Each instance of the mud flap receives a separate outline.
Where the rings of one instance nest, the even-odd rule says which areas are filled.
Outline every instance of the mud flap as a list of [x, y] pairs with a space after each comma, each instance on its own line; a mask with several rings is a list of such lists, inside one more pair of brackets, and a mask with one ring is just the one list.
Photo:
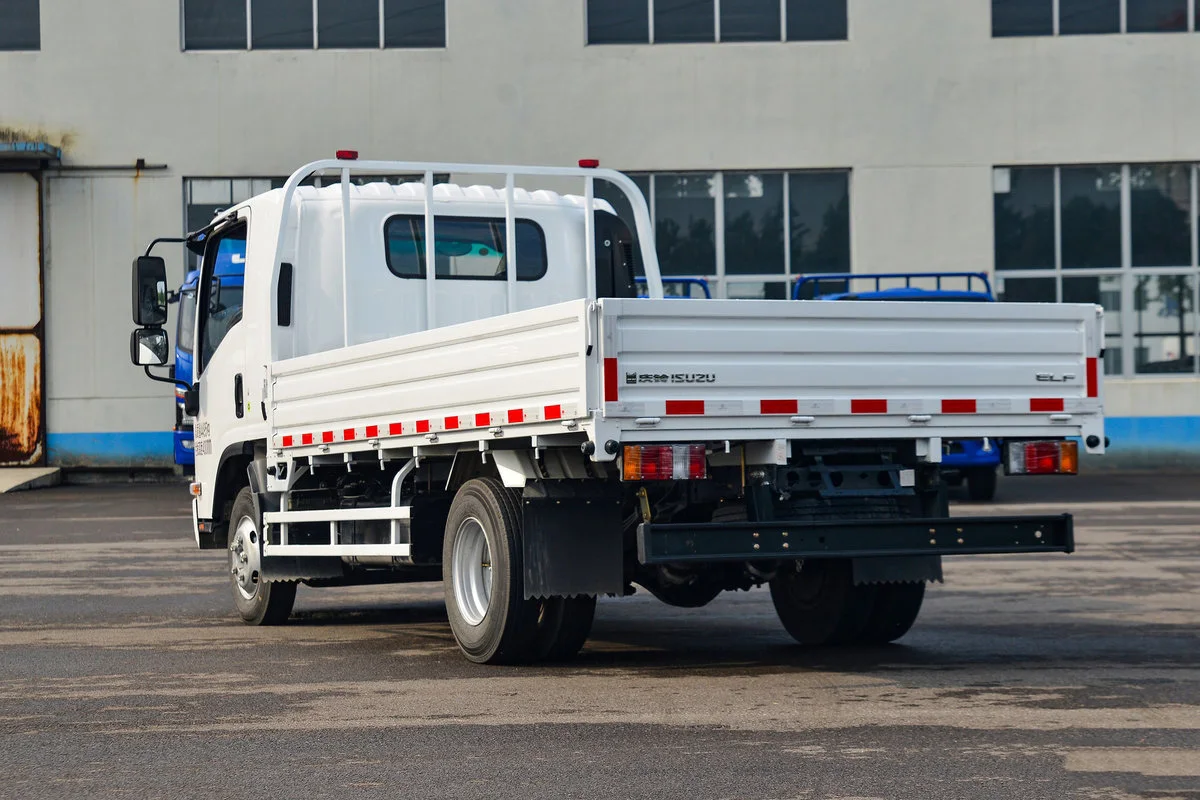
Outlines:
[[595, 480], [581, 481], [528, 481], [522, 499], [523, 527], [524, 594], [526, 599], [554, 596], [622, 594], [624, 587], [621, 506], [619, 487]]
[[913, 556], [901, 557], [852, 558], [853, 579], [854, 585], [888, 583], [943, 582], [942, 561], [941, 556]]

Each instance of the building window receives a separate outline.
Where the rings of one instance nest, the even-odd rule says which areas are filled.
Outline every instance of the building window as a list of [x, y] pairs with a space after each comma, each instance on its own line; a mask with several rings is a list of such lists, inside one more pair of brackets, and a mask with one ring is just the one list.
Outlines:
[[1099, 303], [1105, 310], [1105, 372], [1114, 376], [1197, 374], [1198, 335], [1197, 310], [1200, 306], [1200, 269], [1197, 244], [1198, 190], [1200, 175], [1195, 164], [1170, 163], [1119, 165], [1069, 165], [1054, 167], [997, 167], [994, 172], [995, 267], [1002, 301]]
[[[793, 278], [804, 273], [850, 271], [849, 176], [848, 170], [790, 172], [772, 171], [697, 173], [661, 173], [630, 175], [648, 199], [662, 274], [669, 278], [704, 278], [716, 297], [787, 298]], [[619, 216], [634, 228], [630, 207], [619, 190], [602, 181], [597, 183], [597, 196], [610, 201]]]
[[1165, 32], [1194, 30], [1194, 6], [1199, 0], [1091, 0], [992, 0], [992, 32], [994, 37], [1003, 37]]
[[0, 0], [0, 51], [36, 51], [40, 49], [40, 17], [39, 0]]
[[[445, 0], [183, 0], [183, 45], [186, 50], [264, 49], [313, 49], [440, 48], [445, 46]], [[0, 10], [4, 3], [14, 0], [0, 0]]]
[[587, 44], [607, 44], [798, 41], [844, 40], [848, 38], [847, 0], [587, 0]]

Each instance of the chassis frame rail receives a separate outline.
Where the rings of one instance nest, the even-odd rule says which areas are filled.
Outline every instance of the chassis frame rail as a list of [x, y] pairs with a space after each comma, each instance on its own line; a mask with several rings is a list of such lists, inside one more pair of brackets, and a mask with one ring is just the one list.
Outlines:
[[1074, 552], [1073, 519], [1068, 513], [1056, 516], [1011, 516], [817, 522], [776, 520], [769, 521], [693, 524], [667, 524], [643, 523], [637, 528], [638, 561], [646, 565], [688, 562], [732, 562], [789, 559], [1031, 553]]

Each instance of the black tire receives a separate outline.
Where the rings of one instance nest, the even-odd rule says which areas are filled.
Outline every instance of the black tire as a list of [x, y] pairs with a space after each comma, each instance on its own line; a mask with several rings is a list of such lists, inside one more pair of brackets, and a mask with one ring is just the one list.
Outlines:
[[259, 547], [262, 526], [255, 509], [252, 493], [249, 487], [243, 487], [235, 499], [230, 516], [227, 544], [230, 586], [236, 608], [243, 621], [253, 625], [280, 625], [286, 622], [293, 608], [297, 586], [297, 582], [263, 582], [257, 570]]
[[866, 625], [859, 635], [859, 641], [868, 644], [884, 644], [892, 642], [904, 636], [916, 621], [921, 609], [925, 592], [925, 582], [907, 583], [883, 584], [878, 586], [874, 607]]
[[538, 626], [538, 633], [535, 648], [537, 658], [549, 661], [565, 661], [574, 658], [584, 646], [592, 628], [596, 604], [596, 596], [585, 595], [574, 597], [554, 597], [543, 600]]
[[976, 468], [968, 471], [966, 475], [967, 492], [970, 500], [976, 502], [987, 502], [993, 500], [996, 494], [998, 478], [996, 468]]
[[803, 562], [799, 570], [786, 568], [770, 581], [771, 596], [780, 620], [789, 634], [802, 645], [835, 645], [855, 642], [867, 624], [875, 604], [876, 585], [854, 585], [851, 561], [847, 559], [812, 559]]
[[[461, 650], [470, 661], [487, 664], [518, 663], [533, 660], [537, 655], [537, 637], [542, 609], [541, 602], [524, 599], [521, 528], [522, 524], [518, 492], [505, 488], [501, 482], [492, 478], [477, 478], [464, 483], [455, 495], [448, 514], [443, 547], [443, 579], [446, 607], [452, 631]], [[491, 574], [490, 592], [485, 611], [474, 624], [468, 618], [470, 606], [458, 599], [455, 581], [455, 545], [460, 538], [470, 535], [466, 526], [477, 523], [485, 535]]]

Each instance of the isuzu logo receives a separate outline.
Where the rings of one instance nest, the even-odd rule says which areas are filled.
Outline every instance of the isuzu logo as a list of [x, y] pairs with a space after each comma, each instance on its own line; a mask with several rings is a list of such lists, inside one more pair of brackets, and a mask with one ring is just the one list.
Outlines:
[[646, 374], [627, 372], [625, 376], [625, 383], [629, 385], [658, 383], [685, 384], [715, 383], [716, 378], [715, 374], [707, 373]]
[[1070, 373], [1065, 373], [1061, 375], [1057, 375], [1049, 372], [1038, 372], [1035, 379], [1039, 382], [1064, 383], [1070, 382], [1076, 379], [1077, 375]]

